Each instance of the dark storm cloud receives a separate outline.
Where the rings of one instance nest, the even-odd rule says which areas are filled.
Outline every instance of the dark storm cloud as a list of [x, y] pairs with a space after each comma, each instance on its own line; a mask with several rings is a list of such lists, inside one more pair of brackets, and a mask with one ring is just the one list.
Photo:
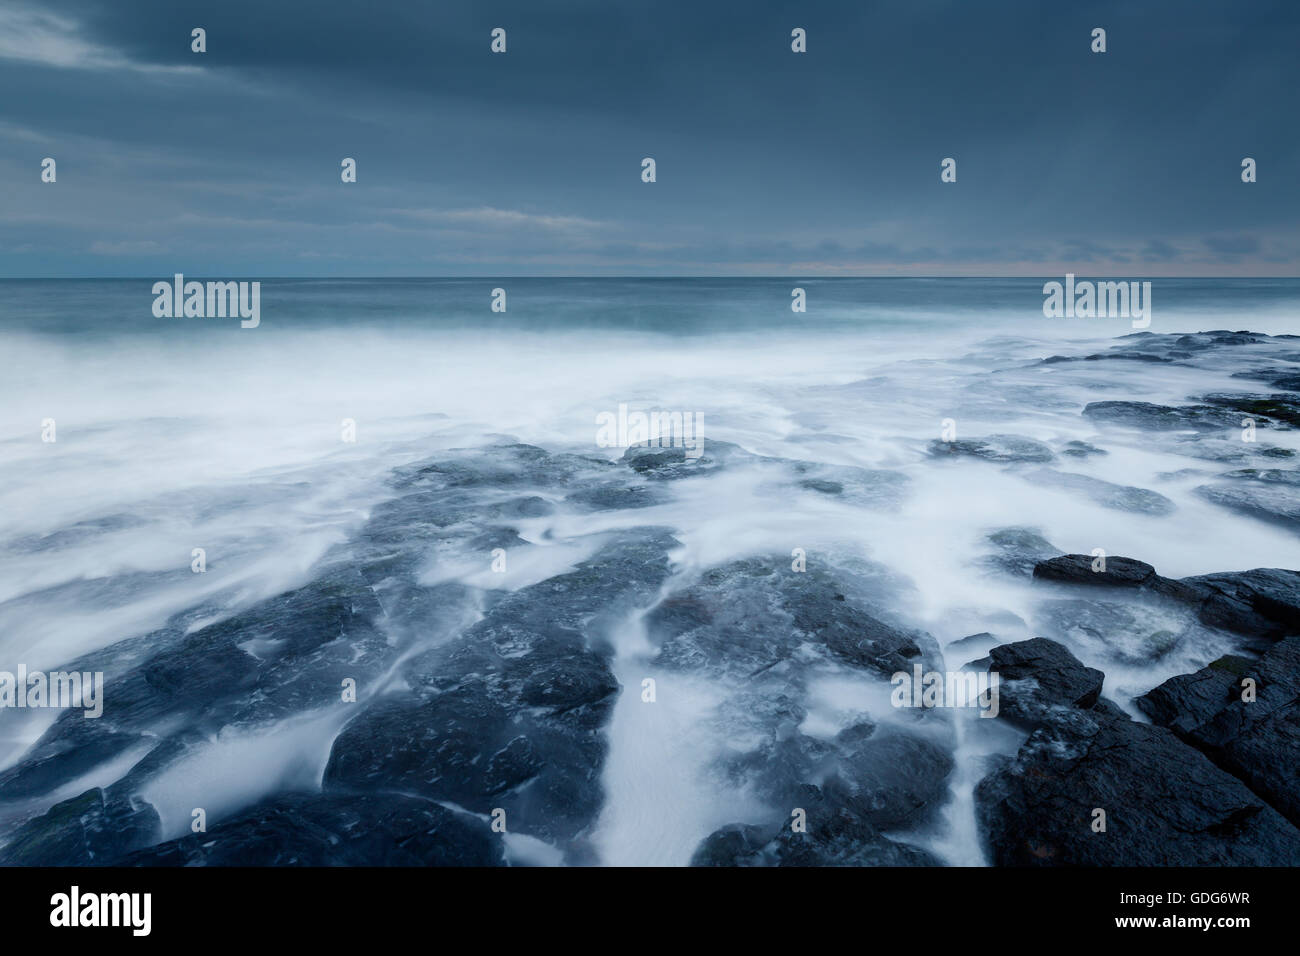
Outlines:
[[[1300, 261], [1297, 114], [1300, 7], [1291, 2], [1045, 4], [1038, 2], [603, 3], [246, 2], [16, 2], [0, 10], [0, 88], [23, 92], [0, 100], [0, 241], [6, 274], [302, 273], [423, 274], [859, 271], [1056, 271], [1075, 262], [1204, 272], [1216, 265], [1294, 274]], [[508, 30], [509, 53], [491, 55], [488, 34], [497, 25]], [[41, 157], [59, 160], [58, 184], [39, 183]], [[340, 158], [358, 159], [358, 184], [339, 183]], [[939, 183], [939, 160], [957, 158], [958, 183]], [[659, 182], [640, 183], [641, 157], [656, 157]], [[207, 29], [208, 53], [190, 53], [190, 28]], [[1092, 27], [1107, 28], [1108, 53], [1089, 52]], [[808, 30], [808, 54], [790, 52], [790, 29]], [[1259, 161], [1259, 182], [1240, 182], [1242, 157]]]

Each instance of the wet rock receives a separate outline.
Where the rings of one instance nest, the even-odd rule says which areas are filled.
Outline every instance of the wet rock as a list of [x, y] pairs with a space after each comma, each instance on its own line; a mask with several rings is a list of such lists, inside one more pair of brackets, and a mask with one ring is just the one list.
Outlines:
[[705, 441], [701, 438], [697, 448], [691, 448], [644, 443], [628, 447], [622, 457], [622, 462], [641, 475], [654, 480], [670, 480], [702, 474], [733, 464], [757, 460], [754, 456], [733, 443], [711, 440]]
[[[1151, 711], [1171, 718], [1167, 721], [1188, 741], [1201, 749], [1217, 764], [1237, 777], [1295, 824], [1300, 827], [1300, 637], [1293, 637], [1276, 644], [1254, 663], [1239, 658], [1217, 661], [1182, 685], [1162, 686], [1151, 692]], [[1242, 680], [1249, 677], [1255, 680], [1255, 700], [1244, 700]], [[1221, 706], [1210, 715], [1209, 711], [1216, 701]]]
[[870, 508], [895, 508], [907, 497], [910, 481], [906, 475], [895, 471], [844, 466], [821, 465], [805, 462], [793, 462], [794, 473], [801, 476], [797, 483], [801, 487], [824, 495], [841, 498], [847, 502]]
[[124, 866], [496, 866], [504, 863], [502, 837], [491, 832], [488, 821], [457, 813], [431, 801], [393, 793], [286, 793], [269, 798], [229, 819], [212, 822], [207, 833], [189, 835], [131, 854], [119, 862]]
[[1101, 401], [1087, 404], [1081, 414], [1095, 422], [1113, 424], [1136, 429], [1160, 431], [1177, 430], [1214, 431], [1240, 427], [1240, 416], [1212, 405], [1168, 406], [1132, 401]]
[[1300, 530], [1300, 494], [1285, 482], [1263, 482], [1258, 484], [1215, 484], [1199, 486], [1193, 490], [1198, 496], [1218, 506], [1276, 524], [1289, 530]]
[[1243, 427], [1242, 416], [1250, 417], [1256, 420], [1270, 423], [1273, 428], [1300, 425], [1300, 397], [1284, 394], [1226, 393], [1210, 393], [1200, 397], [1199, 401], [1205, 404], [1238, 411], [1236, 427]]
[[1076, 458], [1087, 458], [1093, 456], [1105, 455], [1110, 454], [1106, 450], [1086, 442], [1073, 440], [1062, 446], [1060, 454]]
[[1224, 709], [1231, 701], [1240, 697], [1242, 678], [1254, 675], [1256, 660], [1236, 655], [1226, 655], [1194, 673], [1175, 676], [1135, 700], [1135, 705], [1157, 725], [1169, 728], [1183, 738]]
[[[1234, 865], [1294, 866], [1300, 863], [1300, 831], [1241, 783], [1164, 728], [1135, 723], [1115, 715], [1075, 710], [1059, 716], [1033, 732], [1010, 766], [989, 775], [975, 788], [978, 818], [993, 861], [1002, 866], [1201, 866]], [[1092, 831], [1097, 807], [1106, 813], [1106, 832]]]
[[1055, 471], [1048, 469], [1040, 469], [1026, 475], [1026, 479], [1040, 485], [1062, 488], [1079, 494], [1104, 507], [1128, 512], [1161, 516], [1170, 514], [1176, 510], [1174, 503], [1165, 496], [1150, 490], [1129, 486], [1118, 485], [1085, 475]]
[[1227, 472], [1221, 477], [1242, 480], [1257, 481], [1269, 484], [1276, 484], [1294, 487], [1300, 487], [1300, 470], [1292, 469], [1260, 469], [1248, 468]]
[[1090, 555], [1068, 554], [1038, 562], [1033, 569], [1033, 578], [1040, 580], [1099, 587], [1138, 588], [1148, 584], [1158, 577], [1153, 566], [1139, 560], [1118, 556], [1106, 556], [1104, 571], [1097, 559]]
[[1035, 617], [1036, 628], [1049, 636], [1127, 664], [1145, 665], [1160, 659], [1182, 643], [1189, 629], [1195, 626], [1185, 610], [1173, 607], [1074, 599], [1041, 602]]
[[987, 539], [996, 549], [996, 553], [984, 559], [985, 566], [1019, 576], [1031, 576], [1037, 564], [1045, 560], [1061, 555], [1061, 550], [1053, 545], [1042, 536], [1040, 529], [1025, 527], [1012, 527], [998, 530], [988, 535]]
[[823, 784], [823, 791], [835, 789], [839, 799], [875, 827], [882, 830], [915, 826], [929, 817], [947, 798], [947, 778], [954, 766], [952, 758], [947, 750], [920, 736], [901, 732], [881, 732], [850, 745], [850, 749], [837, 765], [837, 773]]
[[949, 441], [935, 440], [928, 445], [930, 454], [937, 457], [954, 456], [972, 457], [999, 463], [1045, 463], [1054, 460], [1055, 455], [1046, 444], [1023, 436], [999, 434], [980, 438]]
[[971, 663], [968, 667], [999, 674], [999, 714], [1019, 724], [1037, 725], [1053, 713], [1063, 708], [1089, 710], [1099, 701], [1105, 675], [1101, 671], [1085, 666], [1064, 646], [1052, 640], [1037, 637], [992, 648], [987, 659]]
[[923, 850], [890, 840], [882, 835], [864, 818], [839, 800], [810, 784], [799, 793], [797, 807], [806, 813], [806, 832], [795, 832], [790, 822], [780, 826], [729, 825], [707, 837], [692, 856], [692, 866], [918, 866], [939, 865], [939, 861]]
[[848, 582], [819, 567], [795, 574], [784, 560], [747, 559], [709, 570], [692, 586], [667, 597], [645, 618], [653, 640], [659, 645], [657, 664], [719, 675], [748, 676], [788, 658], [803, 644], [822, 645], [842, 661], [888, 676], [910, 667], [911, 660], [938, 652], [932, 637], [879, 620]]
[[1093, 572], [1093, 557], [1075, 554], [1049, 559], [1035, 565], [1034, 579], [1068, 584], [1129, 590], [1188, 604], [1203, 624], [1255, 637], [1276, 638], [1300, 632], [1300, 572], [1282, 569], [1260, 569], [1195, 576], [1176, 580], [1160, 576], [1150, 564], [1119, 556], [1106, 557], [1106, 571]]
[[408, 660], [402, 673], [411, 691], [378, 699], [350, 723], [335, 741], [324, 778], [327, 790], [369, 791], [394, 789], [486, 813], [499, 806], [507, 811], [512, 830], [552, 841], [568, 852], [592, 823], [603, 801], [600, 776], [608, 743], [603, 730], [619, 688], [610, 668], [606, 630], [652, 600], [669, 574], [668, 552], [678, 544], [666, 529], [640, 528], [612, 536], [593, 556], [567, 572], [510, 593], [491, 607], [482, 619], [452, 641]]
[[109, 865], [131, 850], [149, 845], [159, 838], [160, 818], [152, 806], [141, 800], [116, 797], [99, 788], [93, 788], [76, 797], [61, 802], [19, 828], [0, 851], [0, 866], [88, 866]]
[[1199, 618], [1205, 623], [1247, 635], [1274, 639], [1300, 633], [1300, 572], [1283, 569], [1254, 569], [1240, 572], [1223, 572], [1184, 578], [1180, 583], [1189, 588], [1195, 596]]

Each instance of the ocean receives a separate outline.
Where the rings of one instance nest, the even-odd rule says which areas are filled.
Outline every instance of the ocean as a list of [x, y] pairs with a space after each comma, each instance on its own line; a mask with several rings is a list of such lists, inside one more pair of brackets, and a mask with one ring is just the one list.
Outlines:
[[[1030, 576], [996, 569], [1009, 528], [1060, 552], [1132, 557], [1171, 577], [1297, 565], [1296, 527], [1258, 507], [1232, 507], [1200, 489], [1241, 468], [1293, 467], [1300, 431], [1262, 413], [1248, 439], [1245, 405], [1202, 398], [1261, 391], [1269, 370], [1300, 372], [1300, 279], [1152, 279], [1150, 326], [1137, 331], [1127, 317], [1046, 319], [1042, 279], [264, 279], [258, 328], [241, 328], [238, 318], [155, 318], [151, 287], [158, 278], [0, 282], [0, 670], [103, 670], [106, 713], [87, 740], [62, 734], [57, 710], [11, 709], [0, 715], [0, 842], [59, 802], [130, 779], [130, 796], [157, 811], [157, 831], [124, 849], [134, 852], [189, 835], [194, 808], [227, 820], [276, 795], [382, 782], [487, 819], [499, 803], [514, 817], [509, 853], [513, 862], [684, 865], [718, 828], [790, 813], [744, 766], [761, 751], [765, 778], [789, 739], [801, 742], [789, 770], [806, 784], [827, 778], [823, 749], [853, 726], [899, 723], [888, 680], [871, 680], [800, 639], [788, 647], [756, 623], [800, 616], [728, 576], [756, 561], [776, 573], [833, 573], [838, 589], [895, 626], [929, 636], [948, 671], [984, 655], [981, 633], [1006, 641], [1047, 635], [1105, 674], [1105, 697], [1140, 722], [1133, 698], [1244, 645], [1240, 637], [1166, 612], [1050, 598]], [[446, 700], [451, 659], [437, 656], [504, 612], [579, 635], [616, 682], [561, 733], [538, 716], [551, 691], [519, 690], [495, 730], [501, 746], [444, 766], [350, 762], [340, 743], [373, 713], [369, 734], [415, 739], [383, 722], [403, 699]], [[946, 864], [986, 864], [972, 789], [997, 755], [1015, 752], [1024, 734], [956, 723], [934, 733], [950, 761], [939, 798], [915, 796], [928, 813], [885, 818], [881, 832]], [[699, 425], [703, 466], [680, 475], [623, 467], [625, 448], [600, 439], [598, 423], [621, 413], [674, 412]], [[345, 568], [378, 604], [349, 597], [343, 627], [332, 617], [258, 615]], [[1082, 410], [1105, 401], [1228, 409], [1208, 427], [1152, 428]], [[751, 658], [774, 673], [750, 641], [780, 647], [782, 714], [744, 703]], [[547, 584], [579, 574], [611, 574], [620, 586], [600, 608], [547, 598]], [[736, 619], [686, 652], [672, 642], [692, 629], [672, 615], [716, 599]], [[536, 749], [536, 770], [495, 790], [470, 769]], [[292, 622], [329, 631], [300, 660]], [[397, 505], [403, 515], [456, 506], [429, 526], [409, 517], [375, 530]], [[359, 700], [337, 702], [340, 677], [355, 663]], [[179, 649], [224, 627], [220, 654]], [[662, 561], [616, 550], [662, 539]], [[1253, 342], [1192, 335], [1217, 330], [1255, 332]], [[430, 717], [424, 749], [439, 753], [439, 724]], [[545, 817], [558, 804], [574, 808], [563, 826]], [[806, 312], [792, 312], [792, 289], [804, 289]], [[505, 312], [491, 310], [495, 288], [505, 289]], [[489, 665], [465, 666], [458, 688]]]

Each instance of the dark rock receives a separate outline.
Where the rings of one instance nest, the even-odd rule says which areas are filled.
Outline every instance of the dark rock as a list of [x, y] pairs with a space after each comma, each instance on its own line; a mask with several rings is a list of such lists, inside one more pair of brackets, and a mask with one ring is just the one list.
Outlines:
[[126, 799], [113, 796], [99, 787], [54, 805], [42, 815], [29, 821], [19, 828], [0, 852], [0, 866], [90, 866], [109, 865], [131, 850], [149, 845], [158, 839], [161, 819], [151, 805], [137, 798]]
[[1256, 569], [1242, 572], [1223, 572], [1184, 578], [1179, 582], [1195, 595], [1200, 620], [1209, 625], [1256, 637], [1277, 638], [1300, 633], [1300, 572], [1283, 569]]
[[[1195, 709], [1196, 698], [1179, 697], [1176, 721], [1185, 738], [1206, 752], [1214, 762], [1242, 780], [1293, 823], [1300, 827], [1300, 637], [1292, 637], [1273, 646], [1258, 662], [1231, 661], [1229, 700], [1215, 713], [1187, 730], [1187, 725], [1205, 715], [1206, 708]], [[1243, 701], [1242, 678], [1255, 678], [1256, 699]]]
[[1120, 556], [1106, 556], [1105, 561], [1105, 570], [1094, 570], [1093, 566], [1096, 559], [1089, 555], [1069, 554], [1038, 562], [1033, 569], [1033, 577], [1038, 580], [1114, 588], [1138, 588], [1148, 584], [1157, 577], [1154, 567], [1144, 562]]
[[1252, 659], [1234, 655], [1225, 655], [1195, 673], [1178, 675], [1169, 679], [1149, 692], [1135, 699], [1135, 705], [1157, 725], [1169, 728], [1184, 738], [1194, 729], [1207, 722], [1241, 694], [1241, 678], [1253, 675], [1256, 662]]
[[1101, 671], [1085, 666], [1064, 646], [1054, 641], [1039, 637], [994, 647], [986, 660], [973, 663], [971, 667], [999, 674], [999, 714], [1019, 724], [1037, 725], [1059, 708], [1089, 709], [1098, 704], [1105, 676]]
[[206, 833], [192, 834], [137, 852], [119, 861], [124, 866], [496, 866], [504, 863], [501, 835], [491, 833], [489, 822], [452, 811], [436, 803], [397, 793], [368, 793], [278, 794], [226, 820], [217, 821]]
[[1278, 423], [1294, 426], [1300, 425], [1300, 400], [1295, 396], [1283, 394], [1274, 394], [1264, 395], [1252, 393], [1210, 393], [1200, 397], [1199, 401], [1205, 404], [1235, 410], [1240, 413], [1235, 423], [1237, 427], [1242, 427], [1241, 414], [1264, 422], [1271, 422], [1274, 428], [1282, 427]]
[[926, 819], [947, 797], [947, 778], [954, 766], [952, 758], [945, 749], [918, 735], [895, 732], [875, 735], [856, 743], [838, 765], [838, 774], [823, 784], [823, 791], [837, 788], [839, 798], [879, 830], [914, 826]]
[[802, 788], [796, 807], [806, 814], [806, 832], [795, 832], [792, 827], [793, 814], [779, 828], [731, 825], [715, 832], [703, 841], [690, 862], [695, 866], [918, 866], [939, 865], [939, 861], [926, 851], [889, 840], [851, 808], [813, 785]]
[[[1005, 866], [1207, 866], [1230, 865], [1293, 866], [1300, 864], [1300, 831], [1246, 787], [1165, 729], [1094, 712], [1073, 710], [1036, 729], [1021, 748], [1013, 764], [986, 777], [976, 788], [977, 815], [994, 863]], [[1093, 832], [1093, 810], [1106, 811], [1106, 832]]]

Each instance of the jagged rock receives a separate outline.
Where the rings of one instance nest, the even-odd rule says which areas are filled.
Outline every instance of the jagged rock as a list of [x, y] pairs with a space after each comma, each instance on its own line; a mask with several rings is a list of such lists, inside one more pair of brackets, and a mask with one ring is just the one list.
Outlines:
[[[1249, 789], [1164, 728], [1136, 723], [1110, 713], [1077, 710], [1062, 713], [1033, 732], [1010, 765], [989, 775], [975, 788], [978, 819], [994, 863], [1006, 866], [1201, 866], [1236, 865], [1293, 866], [1300, 864], [1300, 831]], [[1106, 811], [1106, 832], [1093, 832], [1094, 809]]]
[[381, 698], [354, 719], [336, 739], [325, 774], [325, 788], [358, 791], [397, 789], [485, 814], [499, 806], [507, 811], [513, 830], [570, 847], [593, 822], [604, 797], [599, 778], [608, 744], [603, 731], [619, 687], [610, 669], [604, 629], [652, 600], [669, 574], [668, 552], [678, 543], [665, 529], [639, 528], [615, 536], [593, 556], [570, 571], [515, 591], [493, 605], [484, 618], [453, 641], [408, 661], [403, 671], [411, 692]]
[[1235, 655], [1224, 655], [1193, 674], [1182, 674], [1171, 678], [1147, 693], [1135, 699], [1135, 705], [1157, 725], [1167, 727], [1185, 738], [1194, 729], [1207, 722], [1241, 694], [1241, 678], [1253, 675], [1256, 663], [1253, 659]]
[[[1193, 675], [1172, 678], [1137, 702], [1156, 723], [1168, 726], [1258, 793], [1293, 823], [1300, 827], [1300, 636], [1278, 642], [1257, 661], [1236, 657], [1222, 658]], [[1255, 700], [1244, 700], [1243, 678], [1255, 680]]]
[[1105, 675], [1101, 671], [1085, 666], [1064, 646], [1052, 640], [1037, 638], [997, 646], [991, 650], [988, 657], [967, 666], [971, 668], [999, 674], [999, 713], [1019, 724], [1036, 725], [1061, 708], [1092, 709], [1099, 701]]

